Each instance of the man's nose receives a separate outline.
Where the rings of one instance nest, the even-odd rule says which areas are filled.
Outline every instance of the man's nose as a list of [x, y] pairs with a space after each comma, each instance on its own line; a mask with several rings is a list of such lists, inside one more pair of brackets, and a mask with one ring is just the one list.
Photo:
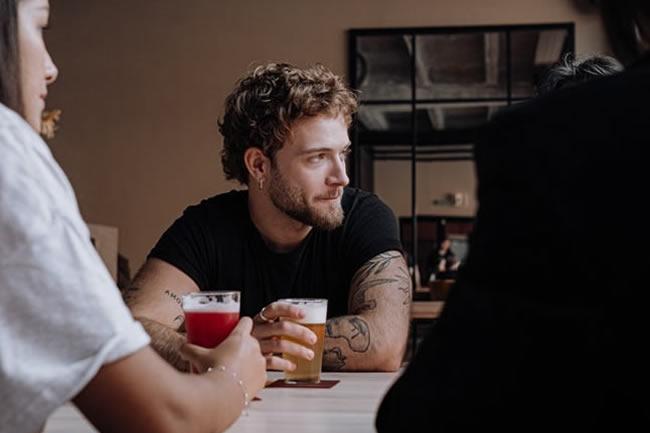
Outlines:
[[347, 186], [349, 183], [349, 178], [346, 171], [346, 165], [345, 158], [336, 158], [335, 162], [332, 168], [332, 172], [328, 179], [328, 183], [332, 185]]

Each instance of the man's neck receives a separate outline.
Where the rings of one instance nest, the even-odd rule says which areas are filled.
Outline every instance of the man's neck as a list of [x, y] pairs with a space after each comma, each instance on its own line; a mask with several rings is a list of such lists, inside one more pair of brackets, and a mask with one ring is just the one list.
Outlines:
[[296, 248], [307, 236], [311, 232], [312, 227], [297, 221], [287, 215], [275, 206], [267, 194], [258, 190], [253, 187], [248, 189], [248, 206], [251, 219], [266, 244], [272, 251], [281, 253], [290, 251]]

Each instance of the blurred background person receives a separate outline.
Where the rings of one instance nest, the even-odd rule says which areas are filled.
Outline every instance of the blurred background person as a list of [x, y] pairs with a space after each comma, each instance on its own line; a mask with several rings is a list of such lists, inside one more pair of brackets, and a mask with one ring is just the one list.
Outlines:
[[431, 272], [429, 278], [430, 282], [437, 280], [454, 279], [456, 278], [456, 274], [461, 263], [460, 259], [457, 256], [452, 249], [452, 243], [450, 239], [445, 236], [438, 244], [437, 248], [434, 248], [430, 262], [432, 266]]

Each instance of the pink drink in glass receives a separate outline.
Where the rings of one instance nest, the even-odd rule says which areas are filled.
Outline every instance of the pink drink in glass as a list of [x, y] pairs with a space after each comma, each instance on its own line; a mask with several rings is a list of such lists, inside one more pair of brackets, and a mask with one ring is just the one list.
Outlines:
[[216, 347], [230, 334], [239, 321], [240, 309], [239, 292], [233, 291], [229, 292], [206, 292], [194, 293], [183, 297], [183, 308], [185, 316], [185, 325], [187, 332], [187, 339], [189, 343], [208, 348]]

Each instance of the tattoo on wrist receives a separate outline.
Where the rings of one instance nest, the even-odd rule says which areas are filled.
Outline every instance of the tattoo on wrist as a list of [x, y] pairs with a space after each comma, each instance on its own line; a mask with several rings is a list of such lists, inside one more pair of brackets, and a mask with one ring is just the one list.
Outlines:
[[182, 302], [181, 297], [174, 293], [169, 290], [165, 290], [164, 294], [171, 298], [173, 300], [179, 305], [182, 305]]
[[340, 370], [345, 367], [346, 363], [346, 358], [342, 351], [339, 347], [334, 347], [331, 349], [325, 349], [323, 355], [323, 362], [326, 367], [333, 370]]
[[352, 351], [359, 353], [367, 352], [370, 346], [370, 330], [366, 321], [356, 316], [348, 317], [335, 318], [328, 321], [326, 325], [326, 335], [331, 338], [344, 338]]

